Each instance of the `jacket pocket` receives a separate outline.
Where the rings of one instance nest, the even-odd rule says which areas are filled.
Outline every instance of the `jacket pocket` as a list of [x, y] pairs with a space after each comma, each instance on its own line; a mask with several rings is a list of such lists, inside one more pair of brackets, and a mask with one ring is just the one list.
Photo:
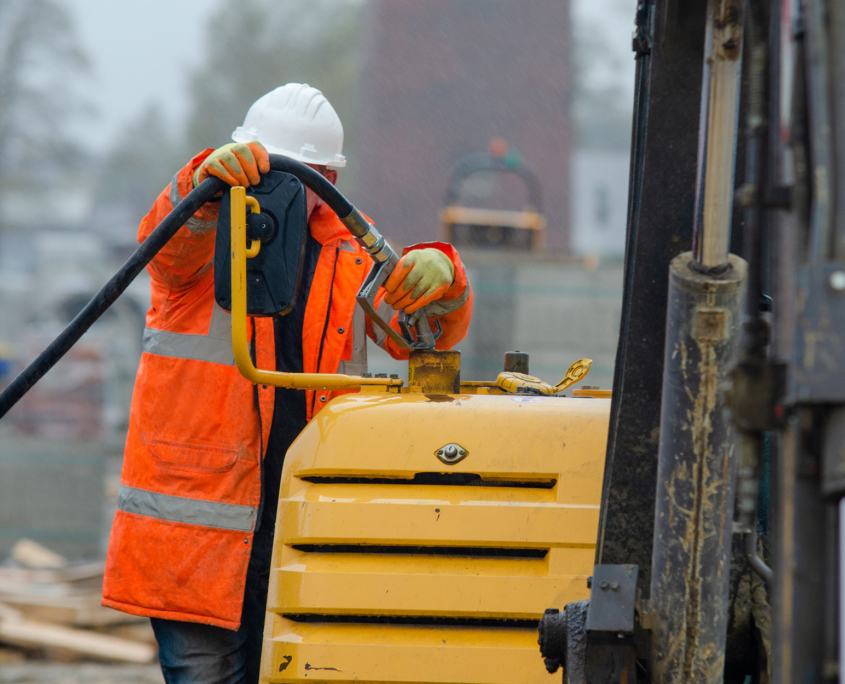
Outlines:
[[151, 440], [150, 447], [152, 457], [160, 466], [184, 470], [207, 472], [224, 472], [231, 469], [237, 460], [240, 452], [238, 448], [169, 442], [162, 440]]

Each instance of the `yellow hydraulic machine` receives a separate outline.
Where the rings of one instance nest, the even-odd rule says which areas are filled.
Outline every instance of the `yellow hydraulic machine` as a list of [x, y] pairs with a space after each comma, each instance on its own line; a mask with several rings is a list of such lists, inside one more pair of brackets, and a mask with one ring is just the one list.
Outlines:
[[[377, 315], [376, 293], [400, 258], [364, 216], [323, 177], [308, 166], [279, 155], [270, 155], [271, 170], [256, 187], [230, 189], [216, 177], [203, 181], [162, 222], [66, 329], [0, 394], [0, 418], [65, 354], [197, 209], [223, 191], [215, 255], [215, 299], [232, 313], [232, 344], [239, 371], [254, 383], [305, 389], [359, 389], [329, 402], [296, 440], [285, 459], [275, 537], [261, 668], [263, 682], [443, 682], [518, 684], [553, 681], [537, 654], [537, 626], [546, 606], [561, 605], [588, 597], [587, 579], [593, 565], [609, 411], [608, 393], [582, 389], [565, 398], [559, 394], [586, 375], [590, 360], [579, 359], [554, 387], [529, 375], [525, 358], [492, 382], [462, 382], [459, 351], [434, 351], [440, 328], [436, 320], [431, 327], [424, 313], [398, 315], [399, 332]], [[280, 373], [254, 367], [245, 330], [248, 316], [279, 315], [289, 311], [299, 285], [302, 249], [306, 235], [304, 184], [319, 194], [375, 262], [358, 295], [358, 304], [399, 347], [409, 351], [409, 378]]]
[[269, 589], [262, 664], [263, 682], [473, 682], [495, 684], [554, 681], [537, 655], [537, 624], [546, 607], [588, 598], [587, 577], [594, 558], [609, 407], [603, 392], [576, 389], [572, 398], [554, 396], [587, 375], [589, 360], [575, 362], [562, 382], [553, 387], [524, 373], [502, 373], [496, 382], [460, 382], [460, 352], [411, 349], [408, 386], [396, 379], [313, 374], [286, 374], [256, 369], [250, 357], [247, 338], [247, 260], [260, 254], [260, 240], [247, 241], [245, 201], [256, 214], [261, 207], [239, 187], [231, 190], [231, 298], [234, 354], [240, 371], [253, 382], [310, 389], [360, 389], [360, 393], [343, 395], [325, 406], [288, 450], [283, 471]]

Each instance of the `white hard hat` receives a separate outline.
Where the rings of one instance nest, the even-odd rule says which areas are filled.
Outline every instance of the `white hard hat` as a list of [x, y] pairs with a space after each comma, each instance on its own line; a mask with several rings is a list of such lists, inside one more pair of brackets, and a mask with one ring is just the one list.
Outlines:
[[242, 126], [237, 127], [231, 136], [235, 142], [246, 142], [259, 141], [271, 153], [281, 154], [305, 163], [340, 168], [346, 166], [346, 159], [342, 153], [343, 139], [343, 128], [337, 113], [320, 91], [306, 84], [289, 83], [270, 92], [255, 101], [248, 111]]

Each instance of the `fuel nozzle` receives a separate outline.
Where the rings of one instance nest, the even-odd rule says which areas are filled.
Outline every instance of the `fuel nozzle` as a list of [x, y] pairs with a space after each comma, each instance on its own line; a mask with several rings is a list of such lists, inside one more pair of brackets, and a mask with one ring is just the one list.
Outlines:
[[433, 331], [430, 327], [425, 312], [421, 309], [411, 315], [401, 311], [398, 318], [401, 333], [394, 330], [386, 320], [380, 316], [375, 305], [375, 298], [378, 288], [382, 286], [399, 262], [399, 257], [383, 236], [377, 230], [354, 206], [351, 212], [341, 220], [356, 240], [370, 255], [375, 263], [357, 296], [358, 303], [374, 323], [395, 343], [402, 349], [434, 349], [436, 341], [442, 331], [438, 320]]
[[373, 224], [369, 222], [359, 210], [353, 207], [352, 212], [346, 217], [341, 220], [356, 240], [371, 256], [375, 262], [380, 263], [392, 261], [395, 265], [398, 261], [398, 257], [390, 245], [378, 231]]

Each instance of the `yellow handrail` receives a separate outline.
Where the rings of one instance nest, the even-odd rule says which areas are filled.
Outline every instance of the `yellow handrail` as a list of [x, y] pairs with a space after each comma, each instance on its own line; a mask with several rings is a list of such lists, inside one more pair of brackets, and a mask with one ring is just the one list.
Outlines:
[[252, 383], [293, 389], [316, 390], [341, 390], [360, 389], [363, 385], [400, 387], [404, 381], [394, 378], [367, 378], [338, 374], [306, 373], [293, 373], [261, 370], [256, 368], [250, 355], [247, 332], [246, 258], [254, 258], [260, 252], [260, 240], [253, 240], [248, 250], [246, 246], [246, 204], [254, 213], [260, 213], [260, 205], [255, 198], [246, 197], [244, 186], [235, 186], [230, 189], [231, 229], [231, 260], [232, 338], [235, 362], [241, 374]]

